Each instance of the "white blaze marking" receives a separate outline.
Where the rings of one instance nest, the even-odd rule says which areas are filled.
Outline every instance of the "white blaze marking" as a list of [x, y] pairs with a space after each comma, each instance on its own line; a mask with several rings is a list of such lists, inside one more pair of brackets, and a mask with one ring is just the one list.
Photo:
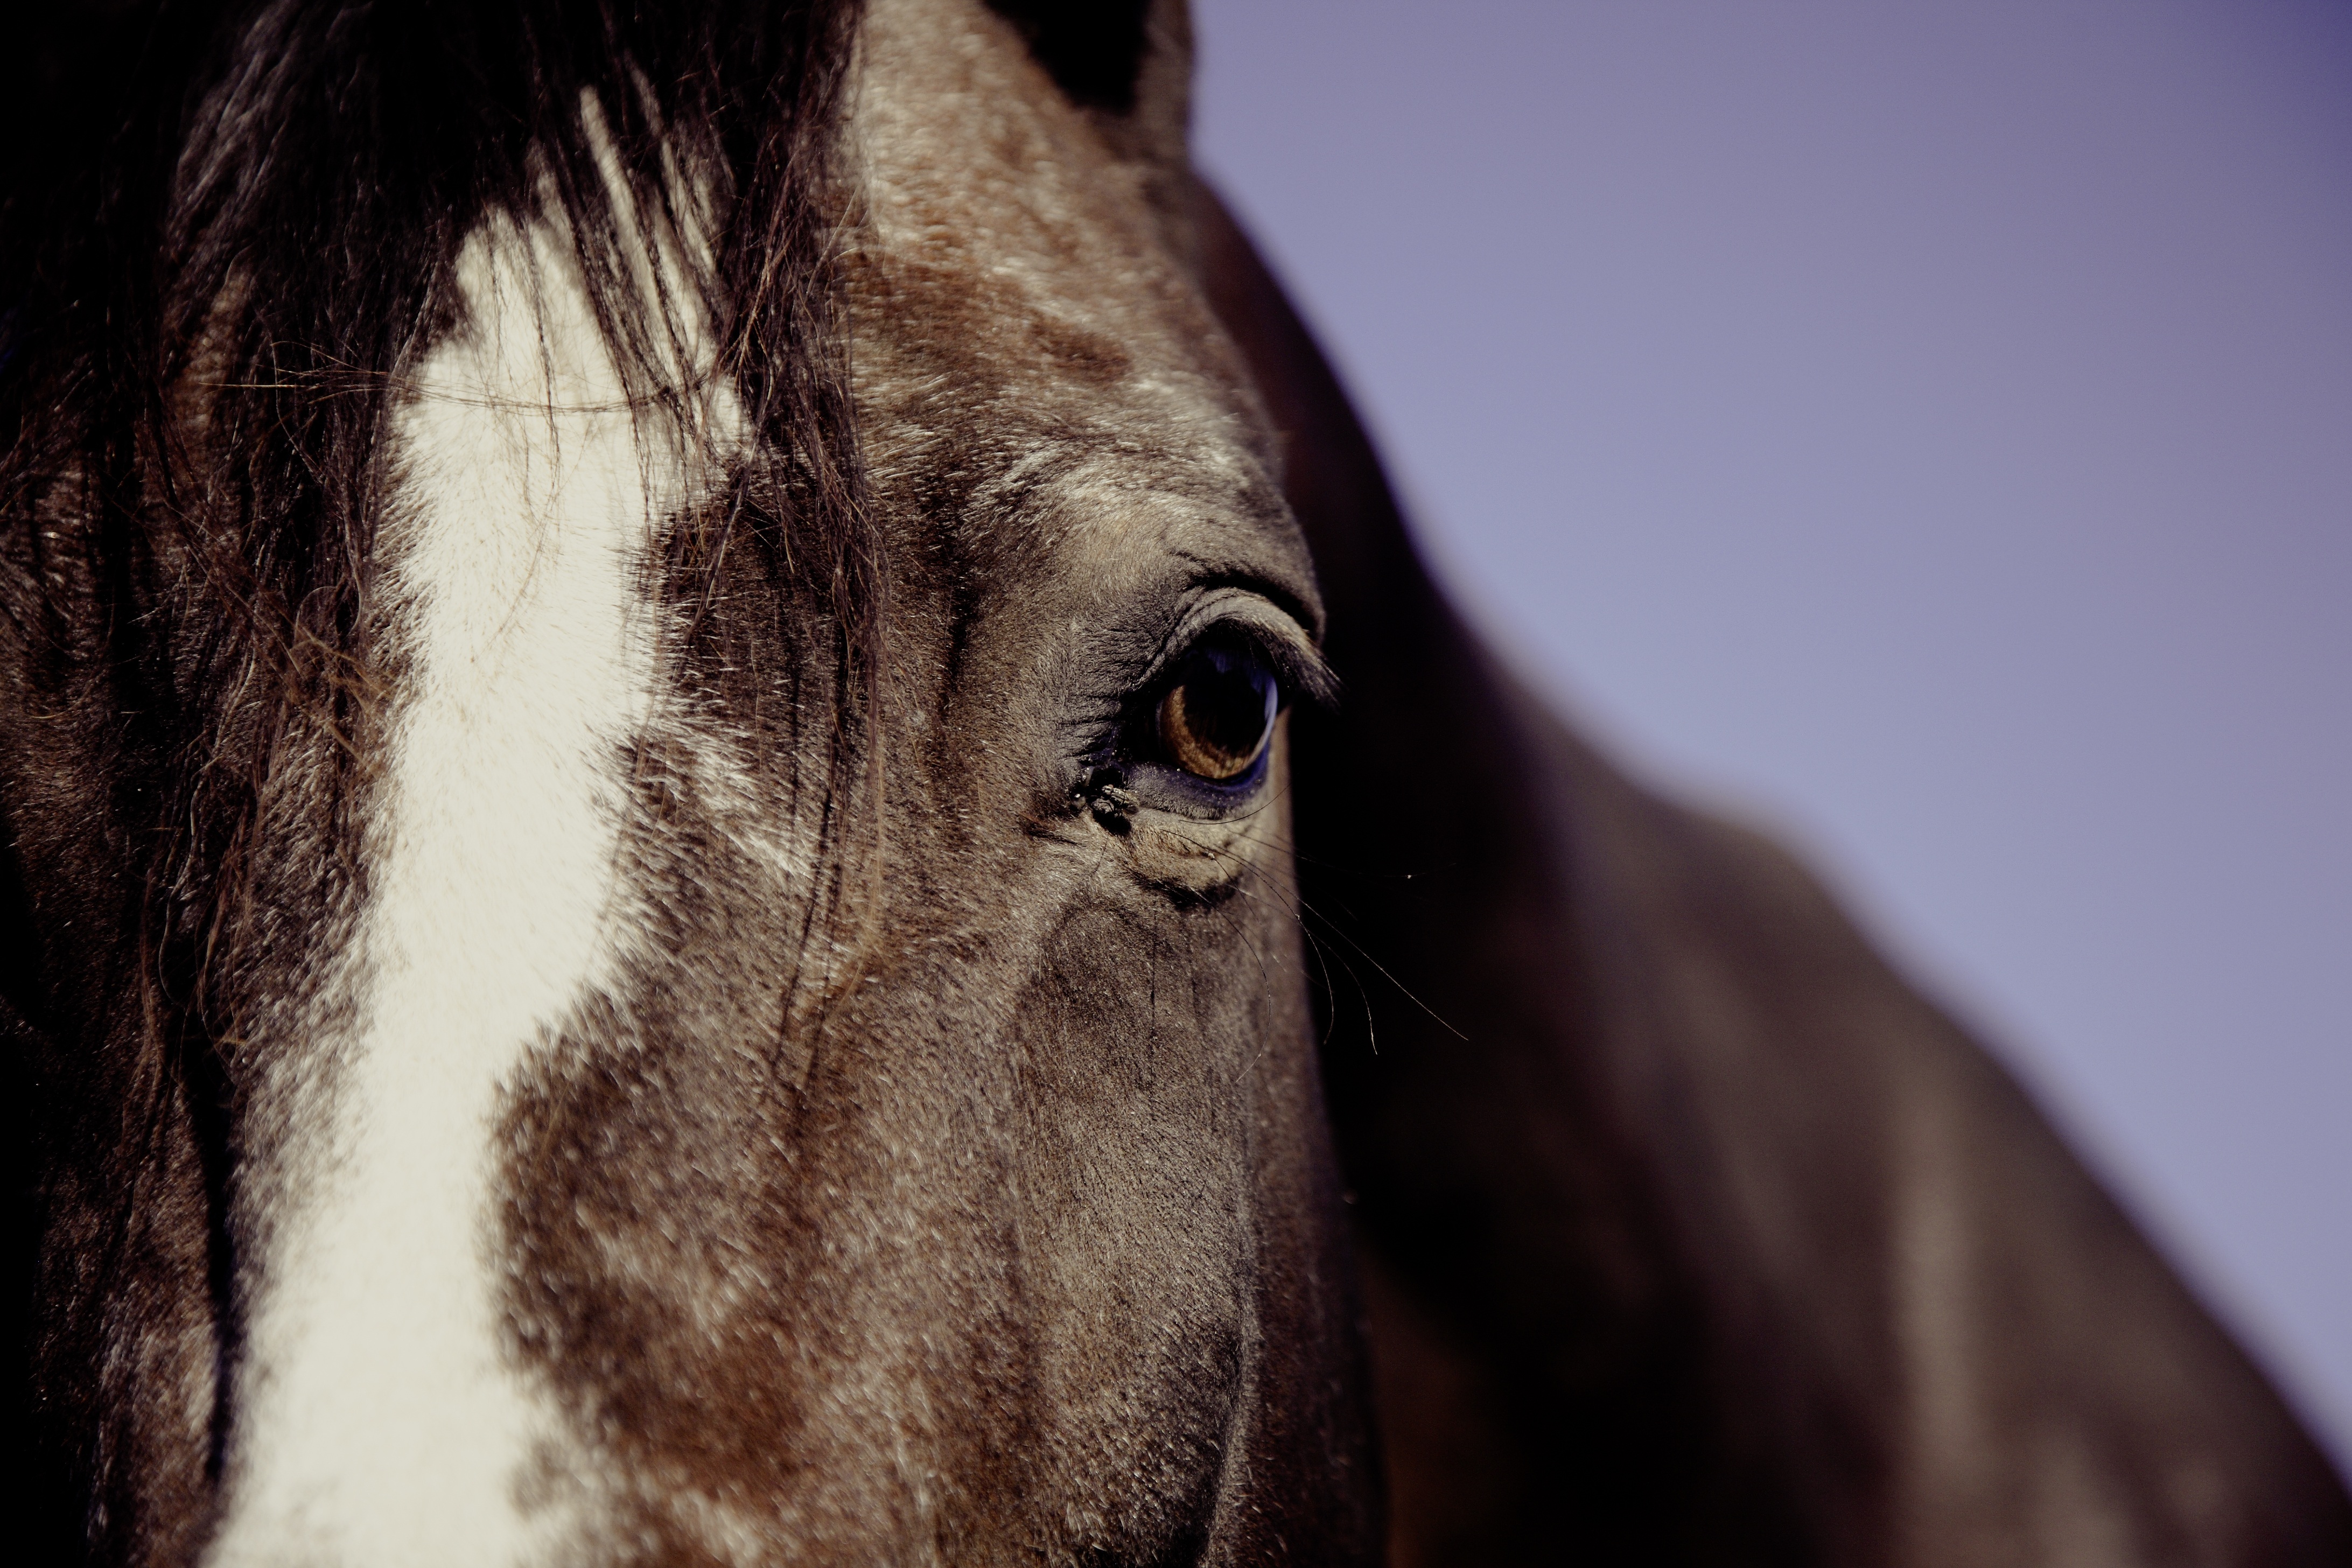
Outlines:
[[[508, 1355], [502, 1340], [495, 1124], [501, 1089], [541, 1035], [611, 973], [628, 900], [616, 882], [627, 742], [647, 719], [656, 676], [656, 626], [646, 574], [656, 525], [699, 488], [669, 424], [633, 420], [560, 230], [497, 224], [472, 237], [459, 263], [469, 322], [429, 355], [394, 428], [404, 498], [383, 534], [407, 658], [364, 847], [371, 876], [358, 941], [328, 989], [348, 1002], [331, 1089], [290, 1137], [278, 1215], [258, 1271], [230, 1455], [228, 1510], [210, 1563], [500, 1564], [546, 1557], [580, 1526], [579, 1500], [525, 1504], [534, 1464], [575, 1455], [551, 1399]], [[722, 391], [708, 411], [718, 434], [740, 433], [740, 413]]]

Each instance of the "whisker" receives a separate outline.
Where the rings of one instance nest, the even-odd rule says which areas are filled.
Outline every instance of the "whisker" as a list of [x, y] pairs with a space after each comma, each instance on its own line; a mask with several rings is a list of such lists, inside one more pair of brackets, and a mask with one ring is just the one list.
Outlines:
[[[1455, 1038], [1467, 1044], [1470, 1038], [1406, 985], [1342, 929], [1335, 920], [1316, 908], [1294, 889], [1297, 904], [1302, 914], [1297, 917], [1305, 931], [1305, 917], [1310, 916], [1322, 923], [1328, 934], [1343, 942], [1392, 986], [1400, 994]], [[1252, 863], [1229, 848], [1189, 837], [1185, 840], [1205, 854], [1239, 862], [1245, 867]], [[1234, 891], [1247, 898], [1262, 896], [1246, 887], [1237, 886]], [[1368, 1028], [1370, 1032], [1368, 997]]]

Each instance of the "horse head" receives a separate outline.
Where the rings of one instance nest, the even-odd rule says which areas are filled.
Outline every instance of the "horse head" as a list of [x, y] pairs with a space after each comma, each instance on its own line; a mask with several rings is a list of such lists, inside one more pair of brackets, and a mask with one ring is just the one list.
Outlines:
[[2228, 1561], [2347, 1540], [2339, 1491], [2289, 1417], [1995, 1070], [1887, 972], [1778, 851], [1631, 786], [1520, 694], [1430, 588], [1345, 401], [1244, 239], [1186, 168], [1187, 21], [1171, 0], [360, 6], [284, 3], [156, 8], [132, 70], [103, 74], [104, 28], [76, 11], [44, 36], [42, 111], [85, 131], [53, 167], [17, 154], [8, 222], [0, 902], [23, 1353], [17, 1462], [43, 1500], [26, 1528], [58, 1558], [128, 1563], [1521, 1561], [1545, 1557], [1895, 1561], [2068, 1546], [2092, 1519]]
[[[78, 1223], [131, 1239], [79, 1300], [44, 1368], [130, 1357], [75, 1465], [120, 1538], [209, 1543], [207, 1560], [466, 1561], [609, 1549], [669, 1559], [1172, 1561], [1373, 1539], [1370, 1452], [1290, 863], [1284, 710], [1328, 696], [1316, 584], [1259, 403], [1188, 261], [1182, 17], [1165, 8], [1037, 45], [1041, 20], [960, 0], [885, 0], [853, 25], [820, 6], [692, 51], [625, 34], [583, 65], [520, 34], [435, 39], [490, 75], [531, 61], [534, 134], [444, 185], [400, 163], [411, 205], [379, 236], [423, 276], [315, 305], [265, 257], [277, 170], [247, 125], [316, 131], [305, 73], [337, 60], [460, 116], [466, 93], [401, 54], [447, 21], [383, 25], [360, 54], [293, 6], [235, 23], [226, 48], [279, 74], [200, 81], [188, 167], [159, 202], [178, 238], [163, 425], [135, 463], [170, 544], [115, 563], [186, 728], [143, 759], [193, 826], [110, 929], [43, 937], [106, 992], [28, 1004], [72, 1050], [121, 1054], [97, 1099], [137, 1106], [141, 1125], [82, 1152]], [[57, 643], [37, 676], [72, 737], [40, 755], [52, 790], [95, 802], [121, 774], [85, 749], [126, 720], [105, 676]], [[365, 404], [368, 425], [280, 436], [338, 479], [276, 486], [236, 442], [254, 397]], [[47, 819], [18, 787], [22, 879], [44, 914], [99, 851], [63, 798]], [[317, 340], [396, 300], [389, 353]], [[270, 543], [303, 563], [296, 590], [257, 541], [272, 501], [308, 514]], [[74, 626], [105, 618], [95, 576], [49, 606]], [[226, 731], [252, 748], [225, 768], [184, 742]], [[286, 364], [289, 320], [310, 307], [316, 359]], [[55, 556], [105, 553], [62, 515]]]

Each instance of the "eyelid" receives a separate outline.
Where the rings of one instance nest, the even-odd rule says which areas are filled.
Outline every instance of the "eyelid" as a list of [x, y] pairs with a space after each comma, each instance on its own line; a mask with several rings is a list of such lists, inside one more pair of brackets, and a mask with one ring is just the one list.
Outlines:
[[1263, 596], [1242, 588], [1219, 588], [1204, 595], [1192, 605], [1171, 629], [1139, 684], [1148, 689], [1206, 635], [1218, 630], [1237, 629], [1257, 645], [1289, 690], [1320, 706], [1328, 706], [1339, 698], [1339, 682], [1304, 627], [1294, 617]]

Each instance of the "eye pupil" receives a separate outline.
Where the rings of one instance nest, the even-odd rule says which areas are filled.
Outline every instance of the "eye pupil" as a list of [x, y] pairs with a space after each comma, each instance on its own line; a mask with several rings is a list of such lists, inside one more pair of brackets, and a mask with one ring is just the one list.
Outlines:
[[1210, 649], [1192, 656], [1181, 678], [1162, 700], [1159, 711], [1160, 736], [1171, 758], [1187, 772], [1213, 782], [1225, 782], [1241, 776], [1255, 765], [1269, 742], [1277, 705], [1277, 689], [1271, 673], [1255, 658], [1234, 650]]

